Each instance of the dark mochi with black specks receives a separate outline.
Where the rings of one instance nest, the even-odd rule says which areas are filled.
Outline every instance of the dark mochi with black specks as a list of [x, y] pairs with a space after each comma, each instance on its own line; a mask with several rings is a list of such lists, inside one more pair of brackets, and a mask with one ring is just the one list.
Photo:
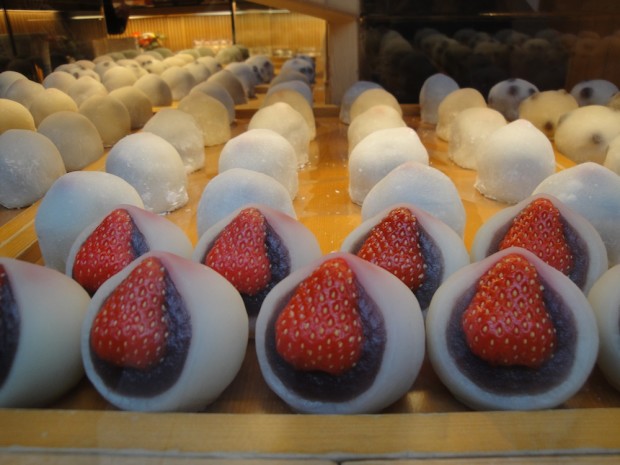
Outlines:
[[0, 264], [0, 388], [8, 376], [15, 357], [18, 345], [20, 326], [20, 317], [12, 291], [10, 281], [4, 266]]

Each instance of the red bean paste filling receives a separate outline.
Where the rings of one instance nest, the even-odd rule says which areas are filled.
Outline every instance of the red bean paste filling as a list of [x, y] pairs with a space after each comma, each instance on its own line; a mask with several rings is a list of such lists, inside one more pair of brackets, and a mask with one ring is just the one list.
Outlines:
[[[563, 232], [568, 245], [574, 257], [574, 265], [568, 276], [581, 290], [585, 286], [590, 259], [585, 241], [577, 232], [566, 220], [561, 214], [560, 219], [563, 228]], [[499, 250], [499, 245], [513, 223], [512, 220], [497, 230], [490, 243], [485, 255], [488, 256]]]
[[[444, 270], [444, 260], [441, 251], [434, 240], [426, 231], [418, 220], [419, 241], [426, 268], [426, 277], [421, 286], [416, 290], [412, 290], [422, 309], [427, 309], [434, 294], [442, 282]], [[353, 253], [357, 254], [368, 237], [368, 235], [359, 240], [353, 247]]]
[[550, 287], [541, 276], [540, 281], [544, 286], [543, 297], [546, 307], [556, 329], [556, 345], [554, 356], [537, 369], [520, 366], [505, 366], [493, 365], [473, 354], [467, 345], [461, 323], [463, 314], [475, 294], [475, 285], [456, 300], [457, 304], [453, 311], [446, 329], [446, 336], [448, 352], [455, 361], [461, 372], [479, 387], [495, 394], [510, 395], [534, 395], [543, 393], [561, 384], [569, 373], [574, 362], [578, 329], [573, 316], [562, 296]]
[[191, 341], [192, 332], [190, 316], [181, 297], [167, 271], [164, 271], [164, 278], [166, 286], [165, 300], [166, 314], [166, 323], [169, 333], [166, 346], [166, 354], [161, 362], [146, 370], [130, 367], [120, 367], [107, 362], [98, 357], [91, 346], [90, 355], [95, 369], [107, 387], [120, 394], [138, 397], [151, 397], [159, 394], [170, 388], [178, 379], [184, 367]]
[[11, 286], [9, 278], [4, 266], [0, 264], [0, 388], [7, 379], [14, 361], [18, 345], [20, 333], [21, 320]]
[[[358, 309], [362, 322], [365, 340], [361, 356], [355, 367], [340, 375], [334, 375], [319, 371], [307, 371], [297, 370], [280, 356], [276, 349], [275, 326], [280, 312], [274, 312], [268, 325], [265, 340], [265, 349], [270, 364], [275, 374], [287, 389], [308, 400], [340, 402], [348, 401], [355, 398], [367, 390], [373, 383], [380, 367], [387, 339], [384, 320], [375, 303], [358, 284]], [[292, 297], [294, 290], [290, 294], [281, 300], [278, 305], [281, 311]]]

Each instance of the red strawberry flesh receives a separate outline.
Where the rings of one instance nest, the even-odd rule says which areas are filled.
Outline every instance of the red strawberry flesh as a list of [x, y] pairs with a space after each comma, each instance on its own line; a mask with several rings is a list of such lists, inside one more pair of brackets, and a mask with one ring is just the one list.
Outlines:
[[475, 295], [462, 316], [462, 326], [468, 346], [475, 355], [492, 364], [508, 366], [519, 365], [536, 369], [553, 357], [556, 340], [555, 329], [542, 297], [542, 288], [536, 268], [524, 257], [518, 254], [510, 254], [503, 257], [480, 278]]
[[280, 356], [297, 370], [306, 371], [321, 371], [333, 375], [340, 375], [355, 367], [362, 353], [364, 342], [363, 324], [358, 309], [358, 293], [354, 273], [343, 258], [334, 258], [323, 263], [307, 278], [300, 283], [292, 297], [280, 314], [276, 322], [276, 349]]
[[420, 233], [417, 218], [408, 208], [396, 208], [377, 224], [372, 229], [369, 235], [357, 253], [358, 256], [389, 271], [400, 279], [414, 292], [420, 288], [426, 279], [426, 266], [420, 243]]

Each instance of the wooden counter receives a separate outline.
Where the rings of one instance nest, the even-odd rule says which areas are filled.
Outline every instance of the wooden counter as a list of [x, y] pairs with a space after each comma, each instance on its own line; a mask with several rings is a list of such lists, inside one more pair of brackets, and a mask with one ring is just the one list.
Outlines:
[[[553, 463], [553, 456], [565, 463], [609, 463], [620, 458], [620, 394], [611, 387], [596, 369], [580, 392], [556, 410], [532, 412], [473, 412], [453, 398], [426, 362], [408, 394], [383, 412], [374, 415], [332, 416], [294, 414], [266, 385], [260, 373], [253, 346], [250, 342], [245, 361], [237, 377], [220, 398], [203, 412], [188, 414], [147, 414], [118, 411], [99, 396], [86, 379], [60, 400], [44, 409], [0, 409], [0, 463], [100, 463], [104, 460], [116, 463], [213, 463], [226, 459], [284, 459], [314, 459], [313, 464], [329, 461], [396, 459], [425, 459], [424, 464], [455, 463], [485, 463], [488, 457], [512, 457], [511, 463]], [[299, 172], [300, 190], [294, 203], [299, 219], [317, 235], [324, 254], [338, 249], [343, 239], [360, 221], [360, 207], [350, 202], [348, 190], [346, 125], [339, 123], [337, 107], [322, 106], [317, 108], [317, 139], [311, 143], [311, 164]], [[431, 156], [431, 165], [447, 173], [457, 185], [467, 212], [465, 243], [469, 246], [479, 225], [504, 206], [483, 197], [473, 189], [475, 173], [458, 168], [447, 159], [447, 145], [436, 138], [432, 128], [419, 126], [416, 107], [405, 107], [406, 121], [417, 130]], [[0, 209], [0, 255], [42, 263], [34, 231], [36, 204], [29, 208], [9, 211]], [[190, 175], [190, 204], [167, 216], [186, 231], [192, 242], [196, 244], [195, 208], [205, 185], [217, 172], [217, 159], [221, 146], [206, 149], [207, 161], [204, 169]], [[233, 135], [245, 132], [252, 109], [239, 107]], [[571, 162], [557, 154], [558, 170], [570, 166]], [[87, 169], [103, 169], [103, 158]], [[458, 458], [465, 461], [444, 461]]]

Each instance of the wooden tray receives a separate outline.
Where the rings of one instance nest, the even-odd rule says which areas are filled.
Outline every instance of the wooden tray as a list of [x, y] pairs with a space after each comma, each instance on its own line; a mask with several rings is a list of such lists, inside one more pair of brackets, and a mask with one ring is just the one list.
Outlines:
[[[44, 409], [0, 409], [0, 463], [5, 455], [27, 457], [30, 451], [57, 456], [94, 453], [130, 462], [131, 457], [165, 456], [169, 458], [208, 457], [231, 458], [316, 458], [333, 460], [385, 458], [519, 457], [519, 463], [536, 462], [535, 456], [562, 454], [579, 463], [584, 453], [620, 457], [620, 393], [614, 390], [596, 369], [583, 389], [563, 405], [553, 410], [534, 412], [472, 412], [453, 398], [426, 362], [408, 394], [383, 412], [374, 415], [332, 416], [295, 414], [264, 384], [251, 340], [245, 361], [237, 377], [220, 398], [203, 412], [188, 414], [148, 414], [118, 411], [101, 398], [86, 379], [60, 400]], [[299, 173], [300, 191], [294, 203], [299, 219], [317, 235], [324, 254], [336, 250], [348, 233], [360, 223], [360, 207], [350, 201], [348, 193], [347, 151], [347, 126], [338, 121], [338, 107], [320, 105], [316, 108], [317, 138], [311, 145], [311, 164]], [[459, 169], [447, 159], [447, 144], [436, 137], [432, 128], [420, 125], [416, 106], [405, 106], [406, 122], [416, 129], [431, 155], [431, 165], [447, 173], [455, 182], [467, 211], [467, 222], [464, 240], [469, 248], [477, 228], [493, 214], [505, 206], [481, 196], [473, 187], [475, 172]], [[34, 231], [37, 204], [22, 210], [0, 210], [0, 255], [42, 263]], [[221, 147], [206, 148], [207, 161], [204, 169], [190, 175], [190, 204], [167, 216], [185, 230], [194, 244], [197, 240], [195, 208], [206, 183], [217, 173], [217, 160]], [[245, 131], [253, 109], [239, 108], [232, 135]], [[573, 163], [557, 153], [557, 169], [569, 167]], [[104, 169], [102, 158], [87, 169]]]

